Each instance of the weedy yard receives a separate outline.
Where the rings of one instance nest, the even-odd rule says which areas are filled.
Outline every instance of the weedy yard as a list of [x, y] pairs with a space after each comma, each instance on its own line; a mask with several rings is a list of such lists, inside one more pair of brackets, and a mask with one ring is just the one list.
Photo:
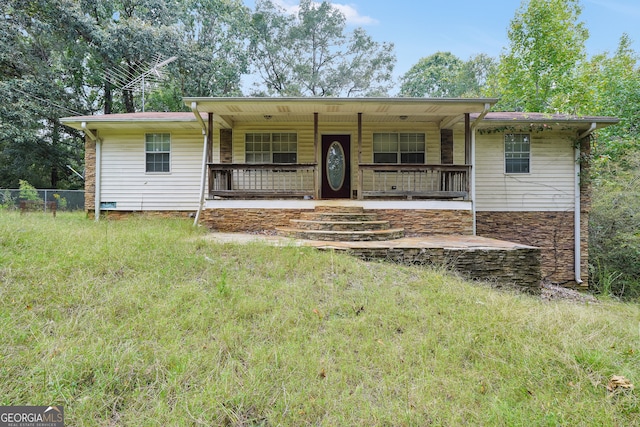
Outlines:
[[461, 280], [441, 269], [364, 262], [344, 255], [305, 248], [213, 243], [187, 221], [140, 218], [96, 223], [77, 213], [59, 213], [56, 219], [38, 213], [23, 215], [0, 211], [0, 405], [64, 405], [67, 426], [108, 426], [227, 425], [232, 426], [371, 425], [586, 425], [615, 426], [640, 424], [639, 392], [628, 386], [640, 382], [640, 311], [637, 305], [608, 301], [587, 305], [568, 302], [545, 302], [535, 297], [495, 290]]

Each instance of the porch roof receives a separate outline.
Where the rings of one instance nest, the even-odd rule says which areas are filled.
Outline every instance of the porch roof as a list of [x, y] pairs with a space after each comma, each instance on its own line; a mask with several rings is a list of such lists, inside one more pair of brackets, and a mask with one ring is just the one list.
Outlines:
[[434, 122], [445, 123], [449, 126], [463, 121], [464, 113], [481, 113], [497, 102], [496, 98], [327, 98], [262, 98], [240, 97], [236, 98], [202, 97], [188, 97], [183, 100], [188, 107], [195, 107], [200, 112], [213, 113], [217, 122], [229, 129], [239, 122], [263, 122], [269, 120], [280, 122], [312, 122], [314, 113], [318, 113], [320, 122], [356, 122], [358, 113], [362, 113], [362, 122]]
[[[479, 128], [497, 126], [506, 126], [514, 124], [535, 126], [538, 125], [547, 125], [551, 127], [555, 125], [581, 130], [585, 130], [589, 128], [591, 124], [595, 123], [597, 129], [613, 125], [618, 123], [619, 119], [615, 117], [599, 116], [583, 116], [560, 114], [556, 114], [525, 112], [488, 112], [479, 124]], [[472, 122], [479, 115], [472, 112], [471, 117]]]
[[[87, 129], [96, 129], [100, 130], [109, 129], [122, 129], [141, 128], [148, 129], [149, 123], [154, 123], [156, 127], [161, 127], [191, 129], [201, 129], [201, 126], [192, 112], [139, 112], [135, 113], [127, 113], [77, 116], [61, 118], [61, 123], [72, 128], [82, 130], [82, 123], [86, 123]], [[200, 114], [203, 120], [207, 120], [206, 114]]]

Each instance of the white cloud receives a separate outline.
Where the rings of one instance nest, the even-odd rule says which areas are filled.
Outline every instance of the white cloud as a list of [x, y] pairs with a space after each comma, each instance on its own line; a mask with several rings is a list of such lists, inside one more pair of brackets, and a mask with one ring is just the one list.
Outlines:
[[[378, 24], [377, 20], [368, 16], [364, 16], [359, 13], [354, 5], [350, 4], [340, 4], [331, 2], [331, 4], [345, 16], [347, 24], [356, 25], [369, 25]], [[274, 3], [280, 6], [288, 13], [293, 14], [297, 14], [299, 10], [299, 4], [290, 0], [275, 0]]]
[[354, 6], [347, 4], [338, 4], [334, 3], [332, 4], [346, 16], [347, 23], [357, 25], [368, 25], [377, 24], [378, 21], [368, 16], [360, 15]]

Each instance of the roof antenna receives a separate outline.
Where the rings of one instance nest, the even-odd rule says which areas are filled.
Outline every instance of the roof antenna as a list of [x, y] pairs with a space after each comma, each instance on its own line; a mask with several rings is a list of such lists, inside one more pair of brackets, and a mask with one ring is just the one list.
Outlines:
[[137, 61], [131, 64], [125, 64], [105, 72], [106, 79], [114, 86], [118, 89], [136, 91], [139, 84], [142, 97], [142, 112], [145, 112], [145, 92], [147, 84], [154, 85], [158, 83], [163, 79], [162, 68], [179, 58], [174, 56], [164, 59], [161, 54], [156, 54], [152, 62]]

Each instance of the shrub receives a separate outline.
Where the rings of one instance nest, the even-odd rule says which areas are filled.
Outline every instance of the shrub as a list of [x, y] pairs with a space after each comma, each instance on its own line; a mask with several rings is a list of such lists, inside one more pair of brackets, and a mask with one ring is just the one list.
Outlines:
[[15, 209], [15, 201], [12, 195], [10, 190], [6, 189], [0, 195], [0, 210], [10, 210]]
[[597, 166], [598, 173], [593, 183], [593, 203], [590, 218], [589, 232], [591, 284], [596, 292], [624, 298], [640, 298], [640, 150], [628, 150], [624, 156], [624, 162], [614, 162], [607, 158], [599, 158]]
[[19, 198], [23, 200], [32, 201], [39, 201], [41, 200], [35, 187], [34, 187], [25, 180], [19, 180]]
[[66, 198], [60, 196], [59, 194], [55, 193], [53, 196], [57, 204], [58, 209], [61, 210], [66, 210], [67, 206], [67, 202]]

